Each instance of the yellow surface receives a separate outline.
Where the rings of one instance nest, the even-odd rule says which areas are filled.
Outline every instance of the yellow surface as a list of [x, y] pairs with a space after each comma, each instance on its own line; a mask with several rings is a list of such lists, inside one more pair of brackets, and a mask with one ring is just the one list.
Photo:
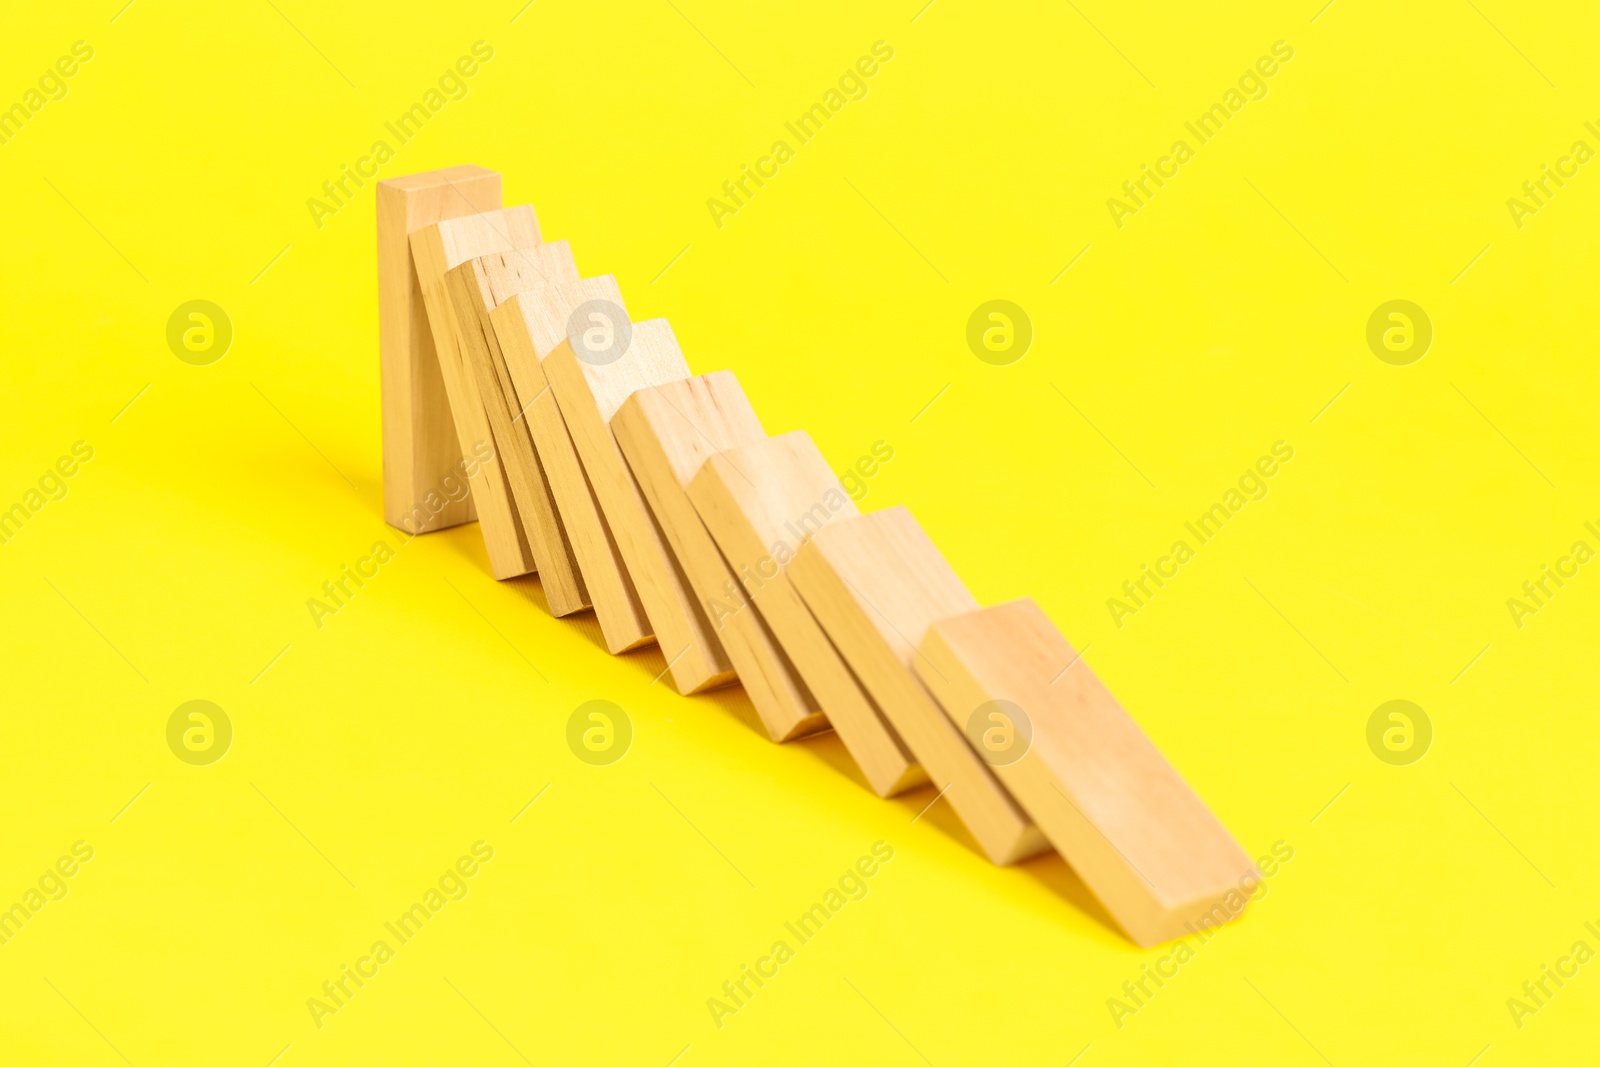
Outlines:
[[[74, 874], [0, 950], [0, 1061], [21, 1064], [633, 1063], [1235, 1063], [1567, 1063], [1592, 1054], [1600, 965], [1589, 963], [1520, 1021], [1506, 1003], [1581, 940], [1600, 951], [1600, 864], [1594, 852], [1599, 567], [1587, 565], [1518, 628], [1506, 602], [1579, 540], [1600, 548], [1593, 323], [1600, 174], [1590, 161], [1519, 227], [1506, 203], [1600, 121], [1593, 12], [1505, 3], [1173, 6], [824, 3], [777, 12], [706, 0], [598, 6], [561, 0], [348, 5], [107, 3], [10, 10], [0, 42], [0, 99], [18, 100], [80, 39], [94, 54], [0, 151], [5, 216], [0, 505], [19, 502], [78, 440], [94, 452], [0, 549], [6, 699], [0, 899], [21, 902], [61, 855]], [[1139, 951], [1115, 931], [1059, 859], [993, 869], [926, 790], [888, 803], [869, 795], [834, 739], [771, 746], [739, 693], [682, 700], [658, 682], [660, 654], [604, 655], [592, 624], [550, 619], [534, 581], [494, 583], [473, 525], [405, 544], [382, 521], [372, 185], [315, 225], [306, 200], [387, 139], [386, 177], [466, 161], [496, 168], [589, 273], [615, 272], [635, 316], [670, 315], [693, 369], [735, 369], [771, 432], [806, 427], [839, 470], [888, 442], [862, 506], [909, 505], [983, 603], [1033, 595], [1253, 856], [1292, 847], [1261, 898], [1119, 1024], [1108, 1001], [1173, 949]], [[1106, 605], [1279, 440], [1294, 459], [1120, 629]], [[480, 840], [494, 857], [320, 1029], [307, 1005]], [[217, 302], [236, 329], [230, 352], [207, 367], [180, 362], [164, 340], [169, 314], [192, 298]], [[1036, 337], [1020, 363], [991, 367], [966, 347], [967, 318], [992, 298], [1025, 307]], [[1392, 298], [1426, 308], [1436, 336], [1420, 362], [1391, 367], [1366, 347], [1367, 317]], [[620, 763], [586, 766], [565, 744], [568, 715], [596, 698], [625, 708], [635, 737]], [[165, 740], [173, 710], [197, 698], [224, 708], [236, 735], [220, 763], [187, 766]], [[1435, 733], [1422, 761], [1391, 767], [1367, 747], [1368, 717], [1391, 698], [1423, 707]], [[1208, 145], [1184, 130], [1279, 40], [1294, 53]], [[405, 146], [384, 130], [480, 39], [494, 54]], [[881, 840], [894, 854], [807, 945], [784, 929]], [[880, 40], [894, 53], [808, 144], [784, 130]], [[705, 201], [782, 138], [793, 158], [719, 229]], [[1183, 137], [1195, 156], [1119, 229], [1106, 202]], [[706, 1002], [783, 938], [795, 954], [719, 1029]], [[379, 541], [395, 556], [319, 629], [306, 603]]]

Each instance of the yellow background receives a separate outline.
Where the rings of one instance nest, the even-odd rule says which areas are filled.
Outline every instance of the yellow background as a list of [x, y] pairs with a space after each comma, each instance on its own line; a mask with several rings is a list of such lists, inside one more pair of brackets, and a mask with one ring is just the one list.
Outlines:
[[[79, 439], [96, 455], [0, 552], [5, 653], [0, 904], [18, 899], [77, 840], [96, 854], [0, 954], [0, 1060], [21, 1064], [682, 1063], [1206, 1063], [1567, 1063], [1592, 1054], [1600, 964], [1590, 964], [1519, 1030], [1505, 1003], [1600, 920], [1595, 656], [1600, 569], [1591, 564], [1518, 630], [1505, 603], [1598, 520], [1593, 309], [1600, 179], [1592, 162], [1519, 230], [1505, 203], [1600, 120], [1593, 13], [1504, 3], [1225, 5], [819, 3], [774, 10], [710, 1], [361, 4], [102, 2], [9, 10], [0, 44], [0, 101], [16, 100], [78, 39], [96, 54], [0, 153], [5, 216], [0, 505], [17, 501]], [[1266, 893], [1119, 1029], [1106, 1004], [1145, 962], [1056, 857], [998, 870], [925, 792], [885, 802], [869, 794], [834, 738], [771, 746], [740, 692], [683, 700], [666, 689], [659, 652], [607, 657], [592, 624], [548, 618], [532, 581], [494, 583], [476, 525], [416, 540], [319, 631], [305, 601], [392, 531], [383, 524], [372, 185], [318, 230], [305, 204], [480, 39], [495, 56], [383, 171], [383, 177], [470, 161], [504, 172], [507, 203], [533, 201], [548, 239], [568, 238], [585, 273], [616, 273], [635, 318], [669, 315], [694, 370], [735, 369], [771, 433], [805, 427], [839, 470], [883, 439], [895, 448], [862, 506], [909, 505], [982, 603], [1034, 596], [1251, 854], [1294, 847]], [[1116, 628], [1104, 603], [1280, 439], [1296, 457], [1145, 609]], [[717, 1029], [705, 1004], [879, 839], [896, 857], [748, 1006]], [[480, 838], [496, 856], [345, 1008], [316, 1028], [305, 1004]], [[896, 50], [868, 86], [721, 230], [704, 204], [881, 39]], [[1148, 205], [1117, 228], [1105, 203], [1281, 39], [1295, 57]], [[621, 763], [591, 768], [565, 747], [566, 717], [590, 698], [624, 706], [637, 736]], [[224, 306], [237, 334], [220, 363], [189, 367], [166, 348], [168, 314], [195, 297]], [[1014, 366], [981, 364], [963, 337], [972, 309], [997, 297], [1025, 307], [1037, 336]], [[1367, 316], [1396, 297], [1426, 308], [1436, 339], [1420, 363], [1389, 367], [1365, 346]], [[237, 732], [223, 761], [192, 768], [166, 748], [167, 717], [188, 699], [216, 701]], [[1424, 707], [1436, 736], [1420, 763], [1389, 767], [1366, 747], [1367, 717], [1390, 698]]]

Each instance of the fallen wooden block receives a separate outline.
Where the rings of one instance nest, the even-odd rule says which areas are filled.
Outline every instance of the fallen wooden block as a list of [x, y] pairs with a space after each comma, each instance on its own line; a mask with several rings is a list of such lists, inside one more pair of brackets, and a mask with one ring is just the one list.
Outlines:
[[501, 209], [501, 175], [476, 166], [460, 166], [379, 181], [376, 189], [384, 498], [385, 521], [414, 535], [471, 521], [478, 515], [470, 492], [453, 501], [453, 486], [464, 480], [463, 459], [471, 469], [478, 461], [457, 433], [425, 308], [423, 294], [411, 251], [410, 234], [443, 220]]
[[927, 628], [940, 619], [974, 611], [979, 606], [909, 512], [901, 506], [830, 523], [813, 532], [796, 553], [786, 572], [833, 642], [990, 859], [1003, 865], [1048, 849], [1050, 844], [932, 699], [912, 669]]
[[768, 625], [875, 792], [886, 797], [926, 783], [928, 779], [895, 729], [855, 678], [784, 572], [802, 542], [828, 523], [852, 519], [858, 511], [807, 434], [799, 431], [727, 449], [710, 456], [689, 484], [688, 494], [705, 526], [738, 579], [737, 596], [724, 597], [714, 613], [716, 617], [752, 611]]
[[610, 422], [611, 429], [692, 592], [719, 637], [738, 676], [772, 740], [784, 741], [827, 728], [829, 722], [758, 611], [747, 608], [746, 597], [688, 497], [687, 488], [706, 460], [718, 451], [767, 439], [764, 429], [734, 375], [727, 370], [638, 389], [622, 402]]
[[597, 302], [574, 307], [562, 340], [545, 359], [543, 365], [590, 482], [641, 599], [678, 691], [687, 694], [729, 683], [735, 679], [733, 666], [654, 520], [609, 426], [618, 407], [635, 390], [689, 377], [688, 367], [666, 319], [630, 323], [619, 309]]
[[531, 206], [523, 206], [449, 219], [411, 233], [411, 246], [440, 369], [462, 453], [476, 455], [474, 448], [490, 452], [471, 480], [480, 525], [495, 578], [503, 579], [536, 571], [535, 558], [515, 506], [476, 379], [462, 360], [455, 307], [447, 291], [446, 272], [480, 255], [535, 247], [543, 242]]
[[1262, 878], [1254, 864], [1031, 599], [933, 621], [921, 643], [915, 671], [941, 703], [951, 724], [967, 738], [1042, 829], [1045, 835], [1138, 945], [1149, 947], [1238, 916]]
[[551, 613], [561, 616], [589, 607], [590, 599], [567, 536], [560, 521], [525, 412], [533, 397], [519, 395], [489, 313], [512, 297], [578, 282], [578, 271], [565, 241], [477, 257], [447, 272], [447, 285], [455, 308], [464, 364], [475, 378], [504, 465], [514, 501], [534, 555]]
[[654, 638], [649, 618], [575, 445], [569, 426], [549, 386], [545, 361], [565, 337], [573, 309], [593, 300], [608, 302], [624, 320], [620, 292], [613, 277], [603, 276], [518, 295], [494, 310], [490, 317], [524, 408], [524, 418], [532, 432], [562, 526], [582, 575], [607, 647], [613, 654], [650, 643]]

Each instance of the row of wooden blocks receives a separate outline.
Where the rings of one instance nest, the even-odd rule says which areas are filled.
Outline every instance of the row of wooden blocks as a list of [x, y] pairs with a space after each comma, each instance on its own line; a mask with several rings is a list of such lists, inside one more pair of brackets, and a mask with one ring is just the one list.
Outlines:
[[[1148, 946], [1236, 916], [1260, 877], [1253, 863], [1030, 599], [982, 609], [905, 507], [861, 514], [804, 430], [770, 437], [730, 370], [693, 375], [665, 319], [631, 322], [613, 276], [581, 277], [566, 241], [545, 242], [531, 206], [502, 207], [500, 175], [473, 166], [381, 181], [377, 192], [386, 518], [415, 534], [478, 518], [496, 579], [537, 573], [553, 614], [592, 611], [612, 654], [658, 642], [675, 686], [683, 695], [740, 682], [774, 742], [833, 728], [875, 792], [886, 797], [931, 783], [994, 863], [1006, 864], [1055, 848], [1136, 942]], [[467, 456], [478, 457], [467, 499], [438, 508], [437, 486]]]

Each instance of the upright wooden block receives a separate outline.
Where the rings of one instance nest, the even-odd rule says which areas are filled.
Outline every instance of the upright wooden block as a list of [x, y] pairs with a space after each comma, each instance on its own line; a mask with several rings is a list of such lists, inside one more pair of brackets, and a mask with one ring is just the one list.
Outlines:
[[470, 445], [461, 443], [450, 409], [410, 245], [411, 233], [444, 220], [501, 208], [501, 175], [476, 166], [462, 166], [379, 181], [376, 188], [384, 494], [385, 521], [414, 535], [472, 521], [477, 515], [472, 494], [434, 510], [434, 504], [461, 473], [461, 459], [472, 456]]
[[689, 497], [730, 568], [738, 575], [739, 592], [749, 600], [732, 605], [735, 611], [753, 612], [768, 625], [875, 792], [886, 797], [926, 783], [928, 779], [896, 731], [856, 679], [784, 573], [805, 538], [827, 524], [857, 516], [857, 510], [807, 433], [798, 431], [724, 450], [709, 457], [689, 484]]
[[447, 272], [447, 284], [456, 314], [463, 360], [476, 382], [503, 463], [515, 506], [531, 547], [551, 612], [560, 617], [589, 607], [590, 600], [569, 541], [560, 521], [524, 410], [532, 398], [520, 398], [490, 316], [492, 311], [513, 296], [576, 283], [579, 275], [566, 241], [475, 258]]
[[536, 571], [535, 559], [515, 507], [500, 456], [493, 450], [494, 438], [474, 374], [463, 364], [454, 305], [447, 290], [446, 272], [475, 257], [540, 245], [542, 241], [531, 205], [449, 219], [412, 233], [411, 244], [441, 374], [463, 453], [477, 446], [491, 449], [490, 458], [481, 464], [471, 482], [480, 524], [495, 578], [503, 579]]
[[747, 599], [690, 500], [686, 489], [707, 458], [719, 451], [768, 439], [757, 416], [732, 372], [720, 371], [636, 390], [620, 406], [610, 421], [612, 432], [699, 604], [707, 615], [772, 741], [783, 741], [827, 728], [828, 720], [758, 611], [747, 604]]
[[563, 338], [542, 364], [590, 481], [631, 575], [679, 693], [688, 694], [731, 682], [736, 677], [730, 660], [654, 520], [610, 428], [610, 420], [623, 401], [637, 389], [690, 377], [688, 368], [667, 321], [659, 319], [636, 323], [610, 322], [618, 311], [598, 305], [576, 307]]
[[923, 639], [915, 670], [962, 732], [1039, 825], [1049, 840], [1136, 942], [1147, 947], [1238, 916], [1262, 877], [1251, 860], [1030, 599], [934, 621]]
[[919, 647], [928, 628], [937, 620], [977, 610], [977, 603], [905, 507], [896, 507], [831, 523], [812, 533], [786, 571], [837, 647], [992, 861], [1002, 865], [1048, 849], [1050, 844], [934, 702], [913, 671]]
[[589, 479], [585, 473], [567, 423], [549, 385], [544, 361], [565, 337], [572, 310], [589, 301], [606, 301], [624, 318], [620, 293], [612, 276], [604, 276], [521, 294], [498, 307], [490, 317], [524, 408], [524, 418], [533, 436], [562, 523], [582, 575], [609, 651], [616, 653], [646, 644], [655, 639], [646, 611]]

